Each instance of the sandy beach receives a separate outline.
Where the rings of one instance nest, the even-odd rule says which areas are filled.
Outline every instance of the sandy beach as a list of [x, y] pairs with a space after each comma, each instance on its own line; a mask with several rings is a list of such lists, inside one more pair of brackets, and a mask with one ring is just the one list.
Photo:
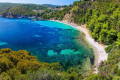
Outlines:
[[91, 44], [89, 45], [93, 45], [92, 46], [95, 50], [97, 54], [96, 55], [96, 59], [97, 57], [95, 65], [96, 67], [94, 69], [94, 73], [97, 74], [99, 72], [97, 68], [100, 64], [102, 61], [106, 61], [108, 57], [108, 55], [105, 51], [105, 47], [107, 46], [103, 45], [102, 45], [95, 41], [89, 33], [89, 32], [85, 27], [79, 26], [73, 23], [70, 23], [66, 21], [63, 21], [53, 20], [51, 21], [55, 21], [69, 25], [73, 27], [74, 27], [79, 30], [85, 34], [85, 39]]

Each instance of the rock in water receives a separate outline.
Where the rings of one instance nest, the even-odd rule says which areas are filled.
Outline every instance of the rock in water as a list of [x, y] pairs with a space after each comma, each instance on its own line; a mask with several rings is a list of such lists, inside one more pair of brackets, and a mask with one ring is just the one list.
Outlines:
[[5, 45], [9, 44], [6, 42], [0, 42], [0, 46]]

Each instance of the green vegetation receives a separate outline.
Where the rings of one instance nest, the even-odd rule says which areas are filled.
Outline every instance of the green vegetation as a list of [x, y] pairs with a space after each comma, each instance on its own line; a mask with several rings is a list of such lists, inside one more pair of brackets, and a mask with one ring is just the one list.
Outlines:
[[[96, 75], [91, 72], [87, 79], [88, 80], [119, 80], [120, 78], [120, 65], [119, 61], [120, 55], [120, 21], [120, 0], [99, 0], [91, 1], [87, 0], [85, 1], [75, 1], [72, 6], [67, 7], [64, 9], [51, 14], [46, 16], [47, 17], [49, 18], [63, 20], [65, 15], [67, 14], [72, 15], [71, 17], [71, 21], [79, 25], [87, 24], [86, 28], [88, 28], [89, 29], [92, 36], [95, 40], [101, 43], [108, 45], [109, 46], [105, 49], [108, 54], [109, 52], [108, 61], [102, 62], [99, 68], [99, 73], [97, 74]], [[57, 15], [61, 13], [63, 15]], [[49, 16], [51, 17], [48, 17]]]
[[105, 48], [105, 51], [108, 53], [112, 52], [111, 51], [114, 47], [114, 45], [109, 45], [109, 46]]
[[[101, 65], [99, 69], [100, 70], [98, 74], [92, 74], [92, 71], [91, 74], [89, 76], [85, 74], [86, 71], [82, 71], [83, 69], [81, 71], [80, 67], [76, 68], [71, 68], [66, 71], [61, 71], [62, 65], [61, 67], [59, 63], [51, 63], [51, 64], [43, 62], [39, 62], [35, 56], [33, 56], [28, 52], [24, 50], [15, 51], [11, 51], [13, 50], [6, 48], [8, 49], [1, 49], [0, 52], [0, 79], [5, 80], [82, 80], [86, 78], [87, 78], [87, 80], [118, 80], [120, 77], [120, 51], [118, 47], [116, 46], [115, 48], [109, 55], [108, 61], [101, 63]], [[88, 76], [88, 78], [86, 77]]]
[[13, 50], [6, 48], [8, 49], [1, 49], [0, 52], [0, 67], [1, 79], [3, 75], [9, 75], [9, 76], [12, 80], [15, 79], [16, 75], [23, 74], [24, 74], [28, 71], [30, 70], [35, 71], [39, 69], [39, 68], [43, 68], [56, 70], [60, 70], [61, 67], [59, 63], [48, 64], [48, 63], [39, 62], [35, 56], [30, 56], [32, 55], [28, 52], [24, 50], [15, 51], [11, 51]]
[[0, 79], [3, 80], [35, 80], [33, 79], [38, 80], [82, 80], [83, 76], [82, 78], [80, 71], [79, 73], [79, 69], [73, 68], [68, 69], [66, 72], [62, 71], [61, 70], [62, 66], [57, 62], [58, 63], [51, 63], [51, 64], [43, 62], [39, 62], [36, 57], [31, 55], [30, 52], [24, 51], [26, 50], [12, 51], [11, 49], [7, 48], [8, 49], [1, 49], [0, 52]]
[[58, 20], [56, 19], [60, 20], [64, 20], [63, 19], [65, 15], [65, 14], [70, 13], [70, 11], [72, 8], [72, 6], [62, 6], [65, 8], [62, 10], [54, 11], [50, 11], [49, 13], [45, 11], [44, 13], [40, 15], [41, 18], [46, 19], [53, 19]]
[[[108, 54], [109, 52], [108, 61], [102, 62], [99, 68], [99, 73], [94, 75], [92, 70], [88, 77], [88, 75], [81, 73], [87, 71], [81, 71], [80, 67], [71, 68], [66, 71], [62, 71], [59, 63], [55, 63], [49, 64], [50, 63], [39, 62], [36, 57], [32, 56], [31, 56], [29, 52], [23, 50], [17, 51], [13, 51], [9, 49], [1, 49], [0, 52], [0, 78], [5, 80], [6, 79], [13, 80], [17, 79], [15, 80], [84, 80], [82, 79], [91, 80], [119, 80], [120, 78], [120, 0], [98, 0], [92, 1], [87, 0], [83, 1], [76, 1], [72, 4], [74, 5], [67, 6], [62, 10], [55, 11], [51, 10], [46, 10], [41, 14], [37, 15], [44, 19], [53, 19], [58, 20], [56, 19], [63, 20], [65, 15], [68, 14], [73, 16], [70, 16], [72, 22], [73, 22], [79, 25], [85, 24], [88, 26], [85, 26], [89, 29], [92, 36], [95, 40], [101, 43], [108, 45], [109, 46], [105, 49]], [[4, 12], [5, 11], [12, 12], [13, 14], [30, 15], [35, 15], [37, 14], [31, 11], [35, 8], [31, 7], [24, 5], [18, 5], [20, 6], [13, 5], [16, 6], [11, 8], [10, 9], [11, 5], [9, 5], [10, 7], [5, 8]], [[20, 10], [22, 11], [17, 11]]]
[[[44, 19], [53, 19], [58, 20], [56, 19], [61, 20], [64, 18], [65, 14], [69, 13], [72, 8], [72, 6], [63, 6], [64, 9], [62, 10], [49, 10], [48, 12], [48, 10], [41, 14], [40, 17]], [[59, 8], [59, 7], [58, 6], [58, 8]]]
[[9, 8], [19, 6], [21, 4], [17, 4], [7, 3], [0, 3], [0, 14], [4, 14], [8, 9], [9, 11]]
[[12, 15], [20, 15], [25, 16], [23, 15], [32, 16], [38, 16], [38, 13], [33, 11], [34, 10], [43, 10], [47, 9], [47, 6], [42, 5], [30, 4], [20, 4], [6, 3], [0, 3], [0, 14], [3, 14], [1, 15], [6, 14], [8, 14], [5, 16]]
[[40, 5], [34, 4], [23, 4], [9, 3], [0, 3], [0, 15], [3, 15], [5, 17], [9, 17], [18, 18], [19, 15], [19, 17], [26, 16], [33, 17], [33, 16], [37, 17], [41, 16], [41, 18], [47, 19], [51, 17], [52, 16], [48, 16], [48, 15], [53, 13], [59, 10], [61, 9], [59, 8], [65, 7], [67, 6], [62, 6], [47, 4]]
[[47, 7], [41, 5], [29, 4], [22, 4], [24, 5], [20, 5], [15, 7], [10, 8], [7, 13], [10, 13], [14, 15], [16, 14], [17, 15], [22, 15], [33, 16], [37, 15], [36, 16], [40, 14], [36, 14], [38, 13], [33, 11], [33, 10], [37, 10], [41, 9], [39, 10], [47, 9]]
[[101, 66], [99, 68], [99, 73], [97, 75], [93, 75], [93, 74], [89, 76], [87, 80], [119, 80], [120, 78], [120, 52], [119, 48], [116, 47], [113, 51], [112, 50], [108, 57], [108, 60], [103, 63], [101, 63]]
[[[87, 27], [90, 31], [92, 36], [95, 40], [108, 45], [113, 43], [117, 40], [117, 36], [119, 31], [120, 23], [120, 3], [115, 1], [109, 1], [109, 3], [105, 0], [103, 1], [99, 0], [97, 1], [93, 1], [95, 2], [89, 1], [75, 1], [72, 6], [66, 7], [65, 9], [58, 11], [46, 16], [47, 18], [51, 17], [50, 18], [62, 20], [64, 18], [65, 14], [72, 14], [71, 21], [74, 22], [79, 25], [86, 24], [87, 24]], [[119, 44], [119, 42], [116, 43]]]

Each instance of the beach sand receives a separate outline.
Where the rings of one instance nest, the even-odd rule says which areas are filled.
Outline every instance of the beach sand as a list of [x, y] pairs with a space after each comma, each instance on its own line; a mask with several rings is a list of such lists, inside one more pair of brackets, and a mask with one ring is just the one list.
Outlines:
[[71, 26], [79, 30], [85, 34], [85, 39], [91, 44], [89, 45], [93, 45], [91, 46], [95, 49], [95, 53], [97, 53], [96, 56], [97, 59], [96, 60], [94, 71], [95, 75], [96, 74], [99, 72], [97, 67], [99, 67], [99, 66], [102, 61], [106, 61], [108, 57], [108, 55], [105, 51], [105, 47], [107, 46], [100, 44], [94, 40], [90, 34], [89, 35], [89, 30], [87, 30], [85, 26], [79, 26], [74, 23], [71, 23], [64, 20], [65, 21], [52, 20], [53, 21], [54, 21], [66, 24]]

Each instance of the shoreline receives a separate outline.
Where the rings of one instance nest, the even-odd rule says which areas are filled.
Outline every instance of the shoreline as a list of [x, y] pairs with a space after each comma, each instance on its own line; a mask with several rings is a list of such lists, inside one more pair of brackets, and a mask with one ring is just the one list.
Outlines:
[[84, 33], [85, 34], [85, 38], [88, 43], [93, 47], [95, 54], [95, 64], [94, 73], [97, 74], [99, 72], [97, 68], [98, 66], [99, 68], [100, 63], [103, 61], [107, 61], [108, 55], [105, 51], [105, 48], [106, 46], [98, 43], [98, 42], [95, 41], [89, 33], [88, 29], [86, 29], [85, 25], [84, 27], [82, 26], [78, 26], [77, 24], [68, 22], [69, 21], [63, 21], [65, 20], [61, 21], [57, 20], [52, 20], [50, 21], [54, 21], [66, 24], [67, 25], [71, 26], [79, 30], [79, 31]]
[[[106, 46], [98, 43], [98, 42], [95, 41], [89, 33], [89, 30], [85, 28], [87, 27], [85, 25], [81, 26], [76, 25], [78, 24], [68, 22], [67, 20], [60, 21], [58, 20], [50, 20], [48, 21], [53, 21], [65, 24], [70, 26], [80, 31], [80, 32], [85, 34], [85, 39], [93, 49], [95, 57], [95, 61], [94, 65], [95, 67], [94, 68], [94, 72], [96, 75], [99, 71], [98, 72], [98, 67], [99, 67], [101, 62], [103, 61], [107, 61], [108, 55], [105, 51], [105, 48]], [[29, 18], [28, 17], [28, 19], [29, 19]]]

